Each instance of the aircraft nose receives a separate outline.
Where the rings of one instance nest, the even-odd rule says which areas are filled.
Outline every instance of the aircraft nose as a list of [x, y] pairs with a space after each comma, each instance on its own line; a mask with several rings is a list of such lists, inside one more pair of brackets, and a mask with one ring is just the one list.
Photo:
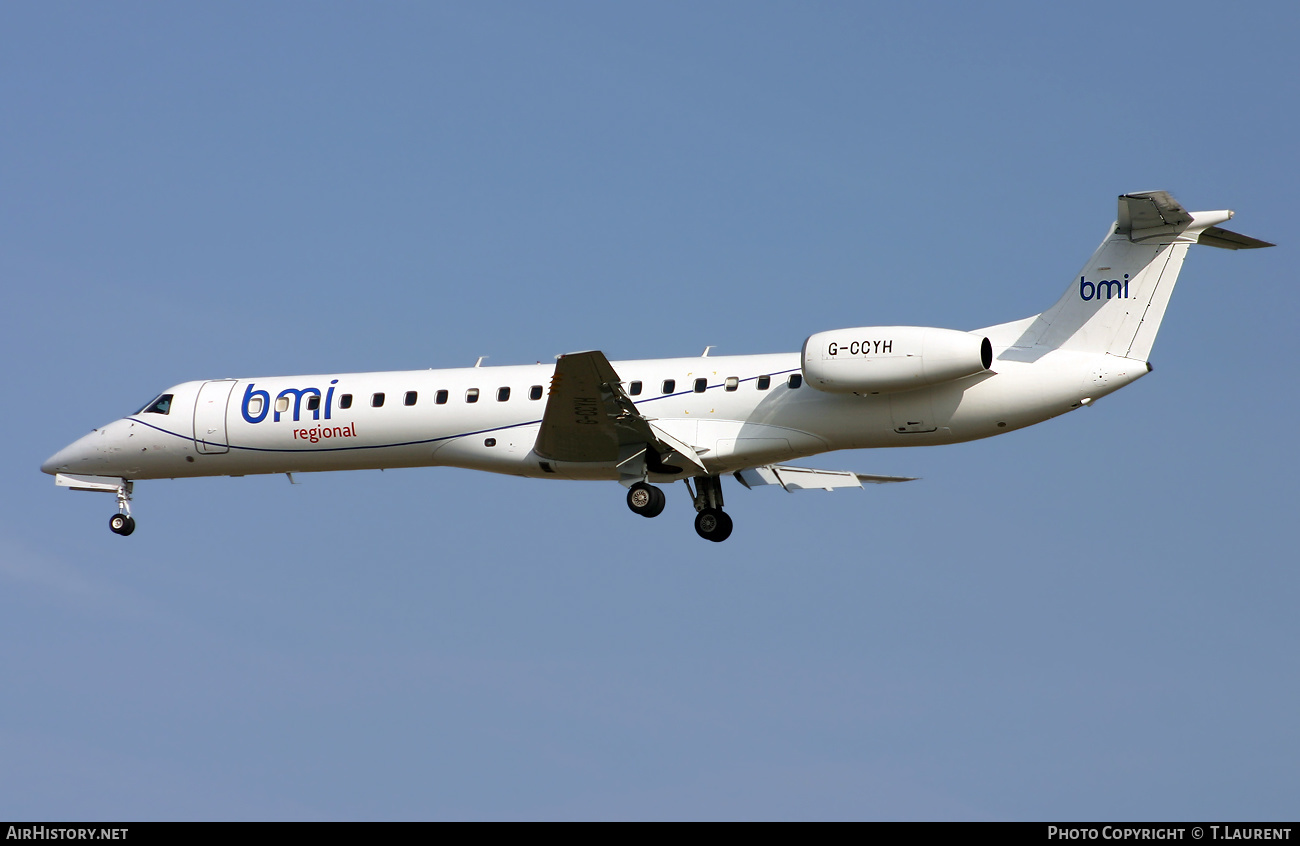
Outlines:
[[43, 473], [54, 475], [59, 472], [58, 468], [61, 462], [62, 449], [42, 463], [40, 468]]
[[92, 432], [60, 450], [43, 462], [41, 466], [42, 472], [52, 475], [59, 473], [76, 472], [83, 470], [90, 464], [100, 457], [96, 442], [92, 440], [98, 433]]

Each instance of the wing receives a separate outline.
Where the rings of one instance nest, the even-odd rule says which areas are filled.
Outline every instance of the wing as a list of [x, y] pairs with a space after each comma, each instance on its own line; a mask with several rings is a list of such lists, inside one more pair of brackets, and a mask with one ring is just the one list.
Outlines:
[[763, 485], [780, 485], [788, 492], [817, 489], [832, 490], [839, 488], [861, 488], [863, 482], [879, 484], [912, 481], [916, 477], [903, 477], [859, 474], [849, 471], [830, 471], [784, 465], [770, 465], [738, 471], [734, 477], [748, 488]]
[[559, 356], [534, 450], [542, 457], [558, 461], [594, 462], [617, 461], [626, 456], [625, 447], [648, 446], [660, 454], [676, 453], [703, 472], [707, 472], [694, 449], [658, 427], [652, 419], [641, 415], [622, 387], [618, 375], [601, 351], [588, 351]]

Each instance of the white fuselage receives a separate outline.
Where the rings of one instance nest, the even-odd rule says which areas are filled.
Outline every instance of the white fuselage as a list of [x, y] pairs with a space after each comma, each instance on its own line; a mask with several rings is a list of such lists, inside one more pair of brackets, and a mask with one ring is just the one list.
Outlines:
[[[66, 447], [42, 465], [45, 471], [141, 479], [425, 466], [453, 466], [522, 476], [579, 479], [620, 479], [616, 462], [549, 462], [534, 452], [554, 365], [533, 365], [184, 382], [164, 392], [172, 396], [167, 413], [146, 411], [114, 421]], [[983, 438], [1042, 422], [1123, 386], [1148, 372], [1146, 363], [1104, 354], [1055, 350], [1023, 361], [996, 336], [994, 361], [991, 371], [925, 389], [865, 396], [825, 393], [801, 381], [799, 353], [625, 361], [612, 363], [639, 413], [696, 450], [712, 475], [841, 449], [933, 445]], [[650, 482], [673, 479], [649, 474]]]

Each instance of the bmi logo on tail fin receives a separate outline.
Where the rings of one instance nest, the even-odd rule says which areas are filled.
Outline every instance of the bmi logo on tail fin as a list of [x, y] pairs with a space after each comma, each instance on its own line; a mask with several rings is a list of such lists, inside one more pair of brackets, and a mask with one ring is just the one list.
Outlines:
[[1195, 243], [1230, 249], [1250, 249], [1274, 245], [1222, 229], [1217, 225], [1230, 219], [1234, 213], [1228, 210], [1189, 212], [1165, 191], [1120, 195], [1117, 220], [1099, 247], [1075, 278], [1059, 301], [1036, 319], [1015, 346], [1105, 353], [1146, 362], [1189, 247]]

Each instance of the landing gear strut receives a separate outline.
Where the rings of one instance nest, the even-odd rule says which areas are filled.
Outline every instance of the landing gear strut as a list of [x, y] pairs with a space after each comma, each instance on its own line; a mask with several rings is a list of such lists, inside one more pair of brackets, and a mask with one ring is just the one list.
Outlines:
[[636, 514], [649, 518], [656, 517], [664, 510], [667, 498], [661, 489], [643, 482], [637, 482], [629, 488], [627, 496], [628, 507]]
[[135, 530], [135, 522], [130, 513], [130, 502], [132, 494], [132, 482], [124, 481], [116, 490], [118, 502], [119, 512], [110, 519], [110, 530], [119, 535], [124, 536], [130, 535]]
[[701, 476], [694, 479], [695, 485], [691, 490], [690, 479], [684, 480], [691, 492], [697, 515], [695, 522], [695, 530], [700, 537], [713, 542], [722, 542], [729, 537], [733, 529], [733, 520], [722, 510], [723, 500], [719, 476]]

